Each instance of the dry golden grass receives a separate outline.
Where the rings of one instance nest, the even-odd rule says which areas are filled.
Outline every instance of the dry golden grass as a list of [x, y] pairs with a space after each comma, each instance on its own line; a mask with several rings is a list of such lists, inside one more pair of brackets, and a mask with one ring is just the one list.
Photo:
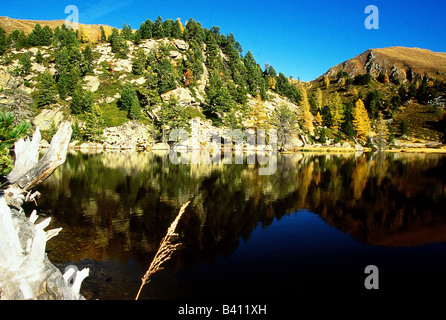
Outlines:
[[171, 241], [173, 236], [179, 235], [175, 231], [177, 225], [190, 201], [184, 204], [183, 204], [177, 216], [168, 229], [166, 235], [161, 241], [160, 246], [147, 271], [142, 279], [142, 283], [136, 296], [135, 300], [138, 300], [139, 296], [144, 285], [149, 282], [150, 276], [163, 269], [162, 264], [171, 258], [172, 253], [182, 244], [180, 243], [174, 243]]
[[[36, 23], [39, 23], [43, 28], [46, 24], [52, 29], [60, 27], [64, 24], [65, 20], [34, 20], [14, 19], [7, 17], [0, 17], [0, 27], [4, 28], [7, 34], [8, 34], [15, 30], [23, 30], [27, 34], [31, 33]], [[91, 25], [83, 24], [79, 23], [79, 27], [91, 43], [92, 42], [96, 42], [98, 37], [100, 34], [100, 25]], [[112, 28], [110, 26], [102, 25], [107, 33], [110, 33]]]
[[[380, 65], [384, 72], [391, 73], [394, 66], [405, 74], [410, 67], [415, 72], [423, 76], [425, 74], [435, 79], [444, 80], [446, 71], [446, 53], [440, 52], [434, 52], [428, 49], [401, 47], [397, 46], [393, 47], [370, 49], [329, 69], [326, 74], [334, 78], [340, 70], [344, 70], [354, 77], [359, 74], [364, 74], [367, 70], [367, 65], [370, 53], [373, 52], [374, 56], [374, 62]], [[371, 74], [376, 77], [379, 74]], [[321, 80], [322, 76], [317, 79]]]
[[430, 74], [438, 72], [445, 73], [446, 71], [446, 53], [438, 52], [434, 52], [430, 50], [418, 48], [396, 47], [387, 47], [389, 48], [373, 49], [373, 51], [380, 53], [383, 57], [385, 59], [392, 62], [397, 67], [403, 69], [405, 64], [411, 66], [414, 71], [420, 74]]

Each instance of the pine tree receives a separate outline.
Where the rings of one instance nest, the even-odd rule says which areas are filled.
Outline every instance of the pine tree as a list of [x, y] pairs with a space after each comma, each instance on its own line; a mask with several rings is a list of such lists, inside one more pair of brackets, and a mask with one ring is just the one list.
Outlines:
[[172, 38], [172, 33], [174, 26], [174, 21], [170, 19], [168, 19], [163, 22], [164, 37]]
[[325, 143], [327, 139], [326, 138], [326, 131], [324, 127], [321, 130], [320, 136], [319, 138], [319, 142], [324, 143]]
[[82, 73], [84, 74], [93, 72], [93, 63], [92, 65], [93, 60], [93, 56], [92, 51], [90, 45], [87, 45], [85, 49], [82, 52], [82, 58], [83, 56], [82, 63]]
[[28, 36], [27, 41], [29, 46], [31, 46], [31, 47], [44, 45], [44, 41], [42, 33], [42, 28], [40, 24], [38, 23], [36, 23], [33, 30], [32, 31]]
[[134, 44], [136, 45], [140, 45], [142, 41], [141, 33], [140, 30], [137, 30], [135, 34], [134, 40]]
[[183, 36], [183, 32], [184, 28], [179, 18], [177, 18], [174, 24], [172, 31], [172, 37], [177, 39], [181, 39]]
[[82, 81], [82, 74], [80, 69], [76, 66], [72, 67], [71, 68], [68, 75], [68, 92], [71, 96], [72, 95], [78, 82]]
[[220, 70], [222, 66], [222, 63], [221, 58], [219, 54], [219, 48], [217, 43], [213, 35], [211, 34], [207, 37], [206, 44], [206, 52], [207, 56], [206, 65], [209, 69], [216, 70]]
[[102, 111], [99, 106], [93, 105], [90, 112], [85, 113], [85, 135], [87, 140], [97, 142], [101, 141], [101, 136], [105, 122], [104, 120]]
[[158, 16], [155, 22], [155, 24], [153, 28], [153, 38], [156, 39], [160, 39], [165, 37], [165, 34], [163, 26], [163, 22], [161, 16]]
[[158, 86], [158, 77], [157, 73], [154, 72], [151, 66], [148, 66], [146, 70], [145, 77], [146, 80], [144, 88], [142, 91], [142, 93], [145, 97], [149, 106], [152, 106], [157, 104], [162, 101], [158, 92], [159, 91]]
[[126, 83], [123, 88], [121, 92], [121, 97], [119, 103], [119, 108], [124, 111], [129, 111], [133, 101], [136, 95], [136, 93], [134, 89], [132, 84], [128, 83]]
[[70, 68], [70, 55], [69, 50], [65, 47], [63, 47], [56, 51], [55, 64], [55, 68], [60, 76], [61, 72], [66, 72], [71, 69]]
[[154, 24], [151, 20], [147, 19], [146, 21], [142, 23], [139, 30], [141, 35], [141, 38], [144, 39], [148, 39], [152, 38]]
[[40, 64], [41, 63], [44, 61], [42, 54], [40, 50], [38, 50], [35, 57], [35, 62]]
[[297, 118], [294, 112], [285, 104], [281, 104], [275, 111], [272, 118], [272, 124], [275, 125], [278, 131], [278, 141], [279, 145], [283, 147], [292, 137], [296, 130], [297, 124]]
[[52, 74], [49, 70], [45, 70], [45, 72], [38, 77], [37, 89], [35, 92], [35, 99], [37, 106], [41, 108], [51, 104], [56, 101], [56, 88], [55, 81]]
[[141, 114], [141, 108], [140, 103], [138, 98], [137, 97], [133, 99], [128, 115], [129, 119], [136, 120], [140, 118]]
[[167, 57], [162, 59], [156, 67], [156, 72], [158, 75], [159, 79], [158, 83], [159, 93], [161, 94], [174, 89], [176, 88], [176, 85], [175, 80], [173, 74], [173, 67], [169, 59]]
[[107, 37], [104, 29], [103, 26], [100, 26], [100, 42], [105, 42], [107, 41]]
[[7, 39], [6, 32], [1, 26], [0, 28], [0, 56], [2, 56], [5, 52], [7, 48]]
[[341, 126], [341, 129], [348, 137], [353, 138], [355, 134], [355, 131], [353, 125], [353, 114], [354, 110], [353, 103], [349, 102], [348, 102], [345, 107], [344, 114], [344, 120]]
[[63, 100], [66, 99], [67, 96], [69, 91], [69, 76], [68, 71], [64, 70], [60, 73], [57, 83], [57, 89], [59, 94], [59, 98]]
[[369, 135], [371, 130], [371, 125], [369, 117], [366, 109], [362, 100], [358, 99], [355, 105], [353, 116], [353, 125], [358, 137], [359, 138], [365, 141]]
[[132, 61], [132, 73], [135, 75], [142, 75], [145, 69], [147, 59], [145, 53], [143, 49], [139, 49], [136, 53]]
[[121, 31], [121, 36], [122, 36], [124, 40], [131, 40], [132, 38], [132, 31], [131, 26], [124, 23], [123, 27]]
[[29, 75], [31, 71], [32, 63], [30, 58], [30, 54], [31, 53], [27, 52], [21, 56], [19, 62], [20, 60], [20, 69], [19, 74], [23, 76]]

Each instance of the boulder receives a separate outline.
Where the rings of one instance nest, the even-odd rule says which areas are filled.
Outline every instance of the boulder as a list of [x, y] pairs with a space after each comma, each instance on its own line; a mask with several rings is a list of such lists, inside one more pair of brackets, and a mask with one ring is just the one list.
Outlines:
[[173, 42], [173, 43], [175, 46], [177, 48], [182, 51], [187, 51], [189, 48], [189, 44], [183, 40], [175, 39]]
[[193, 97], [188, 89], [180, 87], [180, 88], [175, 89], [167, 92], [161, 95], [163, 101], [167, 102], [173, 96], [177, 98], [180, 105], [185, 106], [195, 102], [195, 98]]
[[88, 75], [84, 77], [85, 83], [84, 88], [85, 90], [89, 90], [92, 92], [94, 92], [98, 90], [100, 83], [100, 81], [98, 77], [96, 76]]
[[58, 126], [59, 124], [65, 117], [62, 111], [61, 112], [61, 107], [56, 107], [52, 109], [43, 109], [33, 120], [33, 124], [38, 127], [42, 130], [50, 130], [53, 123], [54, 123], [54, 125]]
[[129, 73], [132, 72], [132, 62], [128, 59], [119, 59], [115, 64], [114, 71], [121, 71]]

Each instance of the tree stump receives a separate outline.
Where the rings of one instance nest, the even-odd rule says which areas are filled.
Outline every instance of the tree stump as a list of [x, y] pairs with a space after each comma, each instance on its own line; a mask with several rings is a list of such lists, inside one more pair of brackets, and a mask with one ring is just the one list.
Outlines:
[[36, 224], [38, 218], [35, 209], [28, 218], [21, 207], [24, 202], [32, 201], [40, 194], [32, 189], [49, 177], [65, 160], [72, 131], [70, 122], [62, 122], [51, 142], [49, 149], [42, 158], [38, 160], [41, 136], [38, 127], [36, 130], [31, 141], [27, 139], [21, 139], [15, 143], [15, 151], [16, 157], [14, 169], [7, 176], [7, 182], [0, 191], [0, 299], [12, 299], [17, 300], [24, 299], [49, 300], [72, 299], [76, 300], [84, 298], [79, 292], [82, 281], [89, 275], [89, 268], [80, 271], [74, 266], [68, 266], [63, 275], [49, 260], [45, 251], [47, 241], [58, 234], [62, 228], [45, 231], [50, 222], [50, 217]]

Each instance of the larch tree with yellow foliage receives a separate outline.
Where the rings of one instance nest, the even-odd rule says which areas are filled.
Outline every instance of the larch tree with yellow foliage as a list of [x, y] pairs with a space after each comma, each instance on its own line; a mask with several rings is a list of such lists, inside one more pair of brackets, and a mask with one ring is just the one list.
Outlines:
[[314, 131], [313, 121], [313, 117], [310, 111], [310, 105], [308, 99], [306, 88], [302, 88], [302, 96], [300, 108], [299, 119], [303, 124], [304, 129], [311, 133], [315, 132]]
[[367, 139], [368, 136], [371, 130], [371, 123], [366, 109], [362, 100], [360, 99], [359, 98], [355, 104], [355, 106], [353, 114], [353, 125], [356, 132], [357, 133], [357, 137], [363, 140]]
[[321, 115], [319, 111], [318, 111], [314, 119], [316, 123], [320, 126], [322, 125], [323, 120]]
[[332, 128], [336, 130], [341, 126], [343, 118], [344, 118], [344, 113], [343, 104], [340, 96], [337, 91], [336, 91], [332, 97], [332, 99], [329, 106], [331, 114], [332, 114]]
[[326, 76], [325, 74], [324, 79], [324, 84], [326, 89], [328, 89], [330, 85], [330, 80], [327, 74]]

